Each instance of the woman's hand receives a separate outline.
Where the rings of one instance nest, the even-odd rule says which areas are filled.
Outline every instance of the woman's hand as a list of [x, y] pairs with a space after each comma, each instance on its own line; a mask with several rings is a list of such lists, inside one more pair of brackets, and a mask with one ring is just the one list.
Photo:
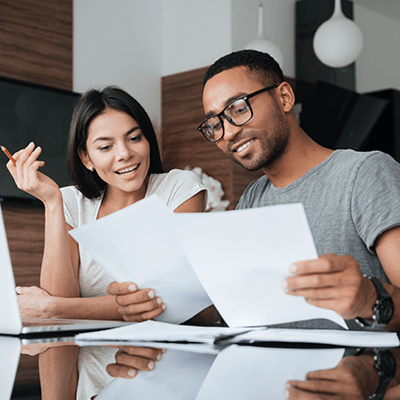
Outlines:
[[153, 370], [155, 366], [155, 362], [161, 360], [162, 355], [166, 351], [163, 349], [128, 346], [120, 347], [115, 357], [116, 363], [114, 364], [109, 364], [106, 368], [108, 374], [113, 377], [118, 377], [130, 379], [136, 376], [139, 370], [145, 371], [149, 371]]
[[146, 289], [138, 290], [137, 285], [130, 282], [121, 283], [113, 282], [107, 287], [107, 292], [111, 295], [115, 295], [117, 304], [120, 306], [119, 311], [125, 321], [130, 322], [139, 322], [152, 319], [164, 312], [167, 306], [162, 302], [161, 298], [157, 297], [153, 289]]
[[34, 286], [30, 287], [17, 287], [16, 291], [18, 295], [17, 298], [19, 306], [20, 312], [22, 318], [47, 318], [51, 317], [50, 313], [49, 308], [51, 301], [51, 295], [46, 291], [38, 287]]
[[16, 165], [11, 159], [6, 165], [14, 180], [18, 188], [32, 195], [43, 202], [45, 204], [61, 197], [61, 193], [57, 184], [50, 178], [38, 171], [38, 169], [44, 165], [44, 161], [38, 161], [38, 158], [42, 150], [40, 146], [35, 148], [35, 144], [32, 141], [26, 148], [16, 152], [13, 156], [16, 161]]

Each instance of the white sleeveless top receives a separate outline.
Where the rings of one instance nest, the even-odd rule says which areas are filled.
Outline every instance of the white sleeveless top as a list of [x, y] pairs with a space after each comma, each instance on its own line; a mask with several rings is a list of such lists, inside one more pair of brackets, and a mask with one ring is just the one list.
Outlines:
[[[167, 173], [150, 175], [146, 195], [146, 197], [156, 193], [160, 198], [170, 209], [174, 210], [187, 200], [201, 191], [206, 190], [198, 176], [192, 172], [174, 169]], [[64, 211], [66, 223], [75, 228], [96, 220], [102, 200], [102, 196], [96, 199], [89, 199], [83, 196], [81, 192], [74, 186], [69, 186], [61, 189], [64, 205]], [[84, 249], [79, 246], [80, 257], [79, 280], [81, 297], [97, 297], [107, 295], [107, 287], [114, 279], [103, 270]]]

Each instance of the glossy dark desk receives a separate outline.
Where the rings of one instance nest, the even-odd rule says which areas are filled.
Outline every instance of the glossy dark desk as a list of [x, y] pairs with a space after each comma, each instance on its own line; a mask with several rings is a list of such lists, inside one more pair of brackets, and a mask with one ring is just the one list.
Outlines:
[[[379, 378], [373, 367], [373, 353], [371, 348], [357, 356], [357, 349], [325, 348], [310, 346], [287, 346], [283, 343], [267, 343], [263, 346], [230, 346], [219, 349], [203, 349], [200, 344], [194, 351], [182, 345], [176, 349], [166, 346], [166, 352], [153, 371], [140, 371], [136, 377], [130, 380], [110, 377], [105, 370], [107, 365], [96, 364], [91, 357], [99, 352], [107, 355], [103, 359], [114, 360], [113, 355], [118, 349], [104, 346], [85, 348], [79, 348], [67, 338], [63, 338], [60, 342], [51, 343], [21, 344], [21, 351], [14, 383], [9, 382], [13, 390], [12, 399], [34, 400], [39, 399], [89, 399], [97, 394], [99, 399], [144, 399], [148, 400], [157, 399], [231, 399], [239, 398], [254, 399], [285, 399], [285, 382], [293, 379], [304, 381], [306, 373], [317, 369], [307, 370], [308, 366], [323, 365], [333, 353], [334, 364], [324, 377], [332, 394], [302, 391], [291, 392], [291, 399], [367, 399], [375, 389]], [[81, 372], [89, 389], [89, 394], [80, 388], [83, 397], [77, 397], [77, 361], [80, 353]], [[400, 399], [400, 386], [389, 388], [385, 396], [385, 400]], [[391, 349], [393, 353], [400, 366], [400, 349]], [[1, 399], [7, 400], [11, 397], [5, 398], [2, 387]], [[249, 397], [241, 397], [244, 393], [250, 393]], [[206, 398], [202, 392], [206, 386]], [[90, 378], [97, 382], [90, 382]], [[2, 364], [7, 361], [2, 359]]]

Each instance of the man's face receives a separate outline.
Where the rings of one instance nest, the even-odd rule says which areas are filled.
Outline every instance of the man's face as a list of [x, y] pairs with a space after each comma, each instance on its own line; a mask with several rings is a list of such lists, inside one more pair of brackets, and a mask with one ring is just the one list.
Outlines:
[[[223, 117], [224, 129], [224, 137], [216, 143], [220, 149], [236, 162], [248, 170], [253, 171], [269, 166], [284, 153], [289, 139], [289, 125], [280, 106], [274, 91], [279, 91], [279, 87], [269, 92], [265, 92], [249, 99], [253, 113], [252, 119], [242, 126], [238, 127], [231, 124]], [[206, 83], [203, 93], [203, 105], [206, 116], [217, 114], [222, 111], [227, 104], [236, 99], [252, 93], [264, 87], [255, 74], [250, 72], [244, 67], [236, 67], [217, 74]]]

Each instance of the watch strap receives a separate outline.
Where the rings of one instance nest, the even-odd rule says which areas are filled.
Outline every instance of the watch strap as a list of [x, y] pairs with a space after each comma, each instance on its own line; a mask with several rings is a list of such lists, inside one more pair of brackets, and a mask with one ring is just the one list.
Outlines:
[[389, 349], [383, 348], [385, 349], [375, 348], [374, 351], [375, 354], [374, 359], [374, 367], [377, 372], [379, 376], [379, 382], [378, 387], [374, 394], [369, 397], [369, 400], [379, 400], [383, 399], [387, 389], [388, 385], [395, 375], [397, 367], [395, 359], [392, 353]]

